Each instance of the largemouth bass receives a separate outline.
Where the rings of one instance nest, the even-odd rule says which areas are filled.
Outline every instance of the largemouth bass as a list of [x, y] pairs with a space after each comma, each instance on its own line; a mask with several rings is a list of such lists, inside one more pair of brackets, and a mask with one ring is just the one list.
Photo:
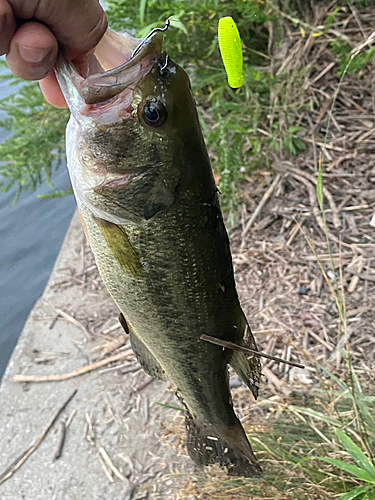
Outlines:
[[257, 357], [247, 359], [243, 353], [226, 349], [200, 339], [205, 334], [256, 349], [255, 342], [237, 296], [228, 237], [223, 221], [214, 180], [187, 74], [162, 51], [162, 30], [155, 30], [143, 42], [127, 34], [107, 33], [93, 55], [78, 67], [60, 56], [56, 72], [71, 112], [71, 118], [67, 128], [67, 148], [68, 166], [82, 221], [100, 273], [109, 292], [121, 311], [122, 324], [129, 334], [134, 353], [147, 373], [161, 379], [169, 377], [186, 406], [187, 449], [192, 459], [199, 465], [218, 463], [233, 475], [256, 476], [261, 470], [232, 406], [228, 377], [229, 363], [257, 397], [260, 375], [260, 363]]

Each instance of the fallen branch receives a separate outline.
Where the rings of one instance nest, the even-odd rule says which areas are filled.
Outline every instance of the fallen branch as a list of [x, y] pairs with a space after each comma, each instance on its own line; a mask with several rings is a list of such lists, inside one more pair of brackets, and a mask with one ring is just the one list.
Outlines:
[[85, 326], [72, 316], [64, 311], [58, 308], [54, 308], [58, 315], [59, 315], [69, 322], [73, 324], [82, 330], [82, 331], [87, 338], [87, 339], [91, 341], [95, 339], [94, 338], [93, 335], [89, 332]]
[[220, 346], [234, 350], [239, 351], [259, 357], [266, 358], [278, 362], [303, 369], [304, 365], [285, 360], [281, 358], [266, 354], [246, 347], [240, 346], [234, 343], [223, 340], [218, 338], [203, 334], [200, 339]]
[[58, 418], [61, 413], [66, 407], [76, 394], [77, 389], [73, 391], [73, 392], [52, 418], [38, 438], [0, 475], [0, 485], [14, 475], [14, 474], [22, 465], [36, 450], [42, 442]]
[[263, 375], [266, 377], [269, 382], [275, 386], [277, 390], [288, 396], [292, 393], [292, 390], [288, 388], [284, 382], [279, 379], [278, 378], [270, 369], [265, 366], [265, 367], [262, 368]]
[[41, 382], [60, 381], [64, 381], [84, 374], [90, 372], [107, 365], [113, 362], [122, 360], [129, 356], [129, 353], [119, 353], [106, 359], [96, 362], [92, 364], [86, 365], [71, 372], [63, 374], [41, 375], [26, 375], [18, 374], [13, 377], [14, 382]]
[[361, 273], [352, 269], [349, 268], [349, 267], [345, 269], [351, 274], [356, 276], [360, 279], [366, 281], [368, 281], [375, 282], [375, 275], [373, 274], [365, 273]]
[[242, 232], [242, 238], [245, 238], [248, 233], [249, 232], [252, 225], [274, 191], [279, 183], [281, 178], [281, 174], [277, 174], [277, 175], [272, 183], [268, 188], [264, 194], [260, 202], [247, 223]]

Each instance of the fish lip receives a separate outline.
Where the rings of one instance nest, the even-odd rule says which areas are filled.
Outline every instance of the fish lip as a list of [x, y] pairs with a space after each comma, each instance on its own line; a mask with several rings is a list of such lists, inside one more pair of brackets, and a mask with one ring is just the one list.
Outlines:
[[[163, 36], [161, 32], [156, 32], [153, 36], [142, 40], [134, 50], [130, 58], [126, 62], [119, 66], [102, 73], [90, 75], [85, 79], [85, 83], [92, 86], [98, 85], [103, 86], [102, 80], [105, 78], [116, 77], [132, 68], [138, 64], [148, 55], [154, 53], [158, 54], [161, 53], [161, 45], [163, 40]], [[121, 84], [113, 84], [110, 86], [121, 86]], [[142, 47], [139, 51], [139, 47]]]
[[138, 168], [136, 169], [130, 169], [124, 172], [123, 174], [115, 176], [114, 178], [104, 181], [91, 189], [95, 192], [100, 192], [104, 189], [109, 189], [115, 191], [119, 191], [123, 189], [130, 183], [137, 178], [146, 171], [146, 168]]
[[116, 96], [135, 83], [146, 73], [151, 69], [154, 63], [159, 57], [162, 51], [163, 32], [160, 28], [160, 30], [150, 34], [135, 47], [130, 58], [126, 62], [119, 66], [101, 73], [92, 74], [85, 78], [80, 75], [72, 62], [68, 61], [60, 54], [56, 67], [57, 72], [68, 74], [83, 101], [88, 105], [102, 103]]
[[78, 89], [81, 96], [85, 100], [86, 104], [95, 104], [106, 101], [111, 98], [116, 96], [138, 80], [138, 73], [131, 78], [122, 82], [118, 81], [120, 77], [127, 73], [131, 73], [132, 68], [136, 70], [136, 66], [139, 65], [139, 74], [141, 69], [143, 61], [147, 61], [147, 57], [151, 55], [152, 63], [149, 61], [150, 70], [153, 63], [161, 53], [162, 47], [163, 36], [161, 32], [156, 32], [154, 36], [150, 37], [147, 41], [142, 40], [138, 46], [144, 45], [139, 51], [135, 48], [130, 59], [123, 64], [117, 67], [103, 73], [91, 75], [84, 80]]

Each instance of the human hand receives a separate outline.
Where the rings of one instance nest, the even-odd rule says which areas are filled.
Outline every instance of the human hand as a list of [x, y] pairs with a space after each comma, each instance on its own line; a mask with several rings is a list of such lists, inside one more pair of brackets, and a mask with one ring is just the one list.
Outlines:
[[56, 79], [53, 69], [56, 62], [59, 45], [65, 49], [66, 56], [71, 59], [78, 59], [94, 47], [99, 42], [107, 27], [107, 22], [105, 14], [98, 0], [0, 0], [0, 55], [6, 54], [7, 64], [14, 74], [26, 80], [40, 80], [40, 86], [44, 95], [48, 102], [57, 107], [66, 107], [66, 103]]

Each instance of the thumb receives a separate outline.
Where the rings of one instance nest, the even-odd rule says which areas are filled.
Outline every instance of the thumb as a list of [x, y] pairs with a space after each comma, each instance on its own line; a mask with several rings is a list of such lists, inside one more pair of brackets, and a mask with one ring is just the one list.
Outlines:
[[[87, 52], [96, 46], [107, 29], [107, 21], [105, 13], [98, 0], [49, 0], [47, 1], [39, 0], [33, 13], [33, 19], [41, 22], [47, 26], [55, 36], [60, 45], [73, 51], [79, 53]], [[26, 6], [32, 2], [22, 2], [12, 0], [13, 8], [15, 16], [28, 19], [29, 15], [26, 11]]]

